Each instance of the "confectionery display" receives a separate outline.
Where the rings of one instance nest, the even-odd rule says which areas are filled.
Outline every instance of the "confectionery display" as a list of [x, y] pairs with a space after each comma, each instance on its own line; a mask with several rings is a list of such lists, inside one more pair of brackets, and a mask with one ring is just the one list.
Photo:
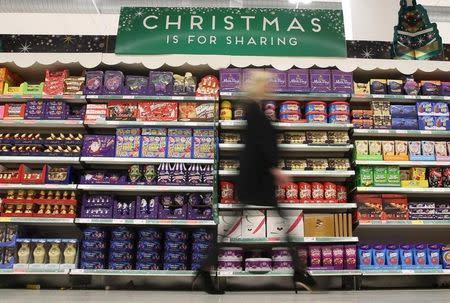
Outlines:
[[16, 242], [18, 234], [18, 226], [13, 224], [0, 224], [0, 269], [8, 269], [12, 268], [15, 262], [15, 258]]
[[448, 150], [450, 145], [449, 142], [441, 141], [422, 141], [386, 140], [355, 140], [355, 160], [376, 160], [399, 161], [447, 161], [450, 159]]
[[84, 194], [81, 211], [81, 218], [104, 218], [127, 219], [174, 219], [181, 220], [185, 219], [192, 220], [212, 220], [212, 197], [211, 193], [200, 194], [194, 193], [179, 193], [177, 194], [169, 194], [146, 196], [127, 196], [119, 197], [111, 195]]
[[117, 129], [116, 135], [86, 135], [83, 142], [82, 156], [91, 157], [112, 157], [155, 158], [181, 158], [210, 159], [214, 159], [214, 131], [209, 129], [171, 128], [139, 128], [121, 129]]
[[448, 254], [448, 246], [434, 243], [436, 244], [382, 244], [360, 245], [358, 247], [358, 267], [365, 270], [384, 269], [436, 269], [449, 268], [448, 258], [444, 256]]
[[450, 187], [450, 169], [447, 167], [437, 167], [431, 168], [415, 167], [408, 169], [401, 169], [397, 166], [358, 166], [356, 175], [357, 179], [357, 185], [365, 187], [378, 186], [384, 186], [412, 188], [426, 188], [430, 187], [435, 188], [446, 188]]
[[65, 156], [70, 157], [79, 156], [83, 142], [83, 135], [79, 133], [52, 133], [48, 134], [32, 133], [0, 133], [0, 155], [9, 156]]
[[81, 249], [79, 266], [81, 269], [142, 270], [194, 270], [198, 268], [205, 257], [205, 255], [209, 248], [209, 244], [212, 239], [212, 233], [204, 229], [194, 229], [190, 231], [173, 228], [161, 229], [146, 227], [134, 230], [126, 227], [101, 228], [97, 227], [89, 227], [83, 230], [83, 239], [81, 243]]
[[6, 217], [38, 217], [61, 218], [75, 218], [77, 213], [77, 199], [75, 191], [43, 190], [21, 190], [8, 190], [5, 197], [3, 197], [0, 211], [0, 215]]
[[373, 195], [361, 194], [357, 194], [354, 199], [358, 206], [357, 213], [357, 220], [363, 221], [378, 220], [448, 220], [450, 217], [450, 203], [446, 202], [422, 202], [420, 199], [416, 201], [410, 201], [405, 195], [391, 194]]
[[45, 165], [41, 168], [37, 169], [32, 169], [24, 164], [20, 164], [18, 168], [7, 168], [3, 166], [0, 166], [0, 184], [5, 183], [10, 183], [17, 184], [15, 183], [30, 184], [67, 184], [71, 183], [73, 175], [72, 172], [72, 168], [69, 166], [56, 165], [56, 166]]
[[127, 169], [110, 171], [108, 170], [99, 170], [85, 171], [80, 179], [80, 184], [108, 184], [112, 185], [116, 184], [157, 185], [193, 185], [197, 186], [204, 185], [213, 186], [213, 170], [212, 165], [188, 164], [172, 164], [166, 163], [157, 165], [132, 165]]
[[[272, 83], [274, 87], [274, 92], [295, 92], [306, 93], [310, 92], [325, 93], [335, 92], [336, 93], [353, 93], [353, 77], [352, 73], [348, 73], [333, 69], [291, 69], [287, 71], [282, 71], [272, 68], [267, 68], [266, 71], [272, 73], [273, 77]], [[220, 86], [222, 91], [227, 92], [233, 92], [240, 91], [243, 85], [250, 76], [254, 69], [250, 68], [241, 69], [237, 68], [220, 69]]]
[[37, 238], [17, 238], [16, 243], [15, 262], [13, 267], [22, 270], [49, 270], [72, 269], [76, 268], [78, 252], [78, 239], [59, 239]]
[[[108, 67], [103, 70], [87, 70], [80, 76], [70, 76], [69, 69], [44, 70], [41, 79], [32, 83], [24, 72], [24, 79], [5, 68], [0, 68], [0, 90], [10, 98], [0, 106], [0, 125], [34, 125], [0, 131], [0, 156], [39, 156], [72, 158], [38, 162], [25, 160], [15, 163], [10, 159], [0, 164], [0, 185], [7, 187], [0, 199], [0, 221], [19, 224], [0, 223], [0, 270], [48, 272], [59, 270], [118, 270], [113, 275], [130, 270], [163, 270], [158, 274], [171, 276], [170, 271], [198, 270], [207, 256], [216, 227], [221, 244], [218, 266], [219, 271], [274, 275], [292, 272], [293, 264], [288, 248], [282, 247], [286, 236], [306, 242], [296, 248], [300, 259], [310, 270], [338, 271], [373, 270], [450, 269], [450, 247], [427, 239], [370, 242], [359, 235], [358, 229], [368, 225], [420, 225], [445, 224], [450, 220], [450, 203], [443, 197], [409, 195], [408, 189], [441, 188], [444, 195], [450, 186], [450, 168], [433, 161], [450, 161], [450, 143], [438, 132], [426, 139], [427, 131], [450, 130], [448, 102], [441, 96], [450, 96], [450, 82], [424, 79], [418, 75], [384, 80], [382, 74], [371, 80], [364, 74], [322, 68], [278, 70], [273, 68], [260, 68], [272, 73], [273, 96], [261, 103], [262, 110], [276, 127], [278, 144], [282, 145], [278, 167], [292, 178], [287, 184], [276, 187], [276, 197], [283, 210], [281, 214], [272, 209], [247, 208], [239, 204], [236, 176], [239, 172], [238, 152], [223, 144], [246, 144], [242, 129], [245, 124], [245, 95], [241, 91], [254, 68], [229, 68], [214, 72], [156, 70], [133, 72]], [[81, 229], [79, 236], [55, 233], [58, 220]], [[427, 164], [404, 168], [412, 162], [383, 166], [383, 161], [432, 161]], [[357, 138], [352, 129], [377, 129]], [[49, 222], [55, 229], [41, 234], [41, 222]], [[386, 187], [402, 189], [406, 194], [385, 194]], [[380, 194], [364, 194], [365, 187], [380, 187]], [[249, 249], [245, 244], [257, 243], [259, 249]], [[418, 138], [410, 130], [424, 130]], [[180, 192], [179, 186], [195, 187]], [[54, 123], [64, 129], [46, 127]], [[358, 161], [367, 161], [366, 165], [357, 165]], [[39, 222], [28, 229], [29, 222]]]
[[300, 210], [284, 210], [281, 218], [276, 211], [270, 210], [251, 210], [235, 211], [221, 211], [219, 217], [219, 226], [218, 224], [219, 236], [223, 239], [279, 239], [288, 236], [296, 238], [303, 237], [351, 237], [353, 233], [352, 230], [352, 215], [346, 213], [332, 214], [324, 213], [320, 214], [308, 213], [304, 213]]
[[66, 103], [66, 101], [60, 100], [32, 100], [25, 103], [7, 103], [3, 105], [0, 105], [0, 120], [83, 120], [85, 115], [86, 105], [78, 104]]
[[[301, 144], [324, 145], [347, 145], [350, 141], [348, 133], [344, 131], [308, 131], [304, 132], [300, 131], [288, 131], [284, 132], [279, 132], [277, 138], [279, 144]], [[223, 131], [220, 135], [220, 143], [234, 144], [239, 143], [245, 143], [242, 139], [241, 134], [238, 132]]]
[[[230, 271], [237, 272], [244, 271], [256, 274], [266, 273], [270, 272], [279, 273], [293, 272], [293, 267], [292, 258], [288, 249], [284, 247], [275, 247], [269, 250], [247, 250], [245, 251], [241, 248], [233, 247], [222, 248], [219, 253], [218, 269], [221, 271]], [[351, 270], [357, 268], [357, 249], [356, 245], [317, 245], [313, 246], [301, 246], [297, 247], [297, 252], [299, 257], [299, 261], [304, 264], [311, 270]]]
[[390, 104], [394, 101], [372, 101], [370, 109], [359, 108], [351, 110], [352, 122], [355, 128], [372, 129], [370, 128], [381, 129], [421, 130], [448, 130], [447, 123], [449, 120], [449, 110], [447, 102], [429, 101], [422, 101], [416, 102], [416, 105]]

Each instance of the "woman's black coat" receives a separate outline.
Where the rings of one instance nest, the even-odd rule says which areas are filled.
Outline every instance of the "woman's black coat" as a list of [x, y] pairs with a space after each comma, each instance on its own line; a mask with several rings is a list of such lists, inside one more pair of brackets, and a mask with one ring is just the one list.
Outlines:
[[261, 109], [260, 104], [251, 100], [246, 107], [247, 127], [243, 136], [245, 147], [240, 158], [240, 172], [237, 190], [239, 201], [243, 204], [265, 206], [276, 206], [277, 202], [275, 196], [275, 188], [274, 178], [269, 169], [277, 168], [279, 159], [276, 135], [276, 131]]

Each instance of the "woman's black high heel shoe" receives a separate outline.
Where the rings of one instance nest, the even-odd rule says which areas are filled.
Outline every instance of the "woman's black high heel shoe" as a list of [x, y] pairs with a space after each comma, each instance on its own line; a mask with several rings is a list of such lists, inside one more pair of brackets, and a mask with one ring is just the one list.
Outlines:
[[214, 285], [213, 280], [211, 277], [210, 272], [202, 270], [197, 270], [194, 280], [192, 284], [192, 290], [194, 287], [195, 283], [198, 278], [203, 282], [204, 289], [206, 293], [214, 295], [220, 295], [225, 293], [224, 291], [219, 289]]
[[312, 277], [306, 270], [302, 271], [295, 271], [293, 277], [293, 278], [295, 293], [298, 293], [297, 286], [297, 284], [299, 284], [305, 289], [308, 291], [313, 291], [316, 284], [315, 280]]

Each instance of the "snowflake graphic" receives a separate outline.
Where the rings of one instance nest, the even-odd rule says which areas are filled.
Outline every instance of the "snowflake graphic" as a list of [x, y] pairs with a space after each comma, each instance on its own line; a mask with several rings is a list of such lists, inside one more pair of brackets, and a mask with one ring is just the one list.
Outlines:
[[144, 11], [139, 10], [135, 13], [135, 17], [142, 17], [144, 13], [142, 12]]
[[65, 42], [63, 43], [69, 44], [73, 43], [73, 37], [69, 35], [66, 35], [63, 40]]
[[362, 54], [362, 57], [367, 59], [371, 59], [374, 54], [373, 55], [372, 50], [370, 50], [366, 47]]
[[31, 50], [31, 44], [30, 44], [27, 42], [26, 41], [23, 45], [22, 43], [19, 49], [20, 49], [20, 52], [27, 53]]

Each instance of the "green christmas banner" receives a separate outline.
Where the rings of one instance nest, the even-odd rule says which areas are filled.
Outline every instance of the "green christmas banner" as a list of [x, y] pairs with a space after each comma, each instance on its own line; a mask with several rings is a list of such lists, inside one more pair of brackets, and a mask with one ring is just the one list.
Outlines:
[[300, 56], [347, 57], [343, 16], [342, 10], [307, 10], [285, 9], [251, 8], [183, 8], [123, 7], [121, 10], [115, 52], [119, 54], [209, 54], [232, 55], [269, 56]]
[[418, 5], [415, 0], [401, 0], [400, 2], [399, 19], [398, 24], [394, 29], [393, 56], [395, 58], [415, 60], [426, 60], [432, 58], [441, 54], [443, 49], [442, 40], [439, 34], [436, 23], [431, 23], [426, 10], [422, 5]]

